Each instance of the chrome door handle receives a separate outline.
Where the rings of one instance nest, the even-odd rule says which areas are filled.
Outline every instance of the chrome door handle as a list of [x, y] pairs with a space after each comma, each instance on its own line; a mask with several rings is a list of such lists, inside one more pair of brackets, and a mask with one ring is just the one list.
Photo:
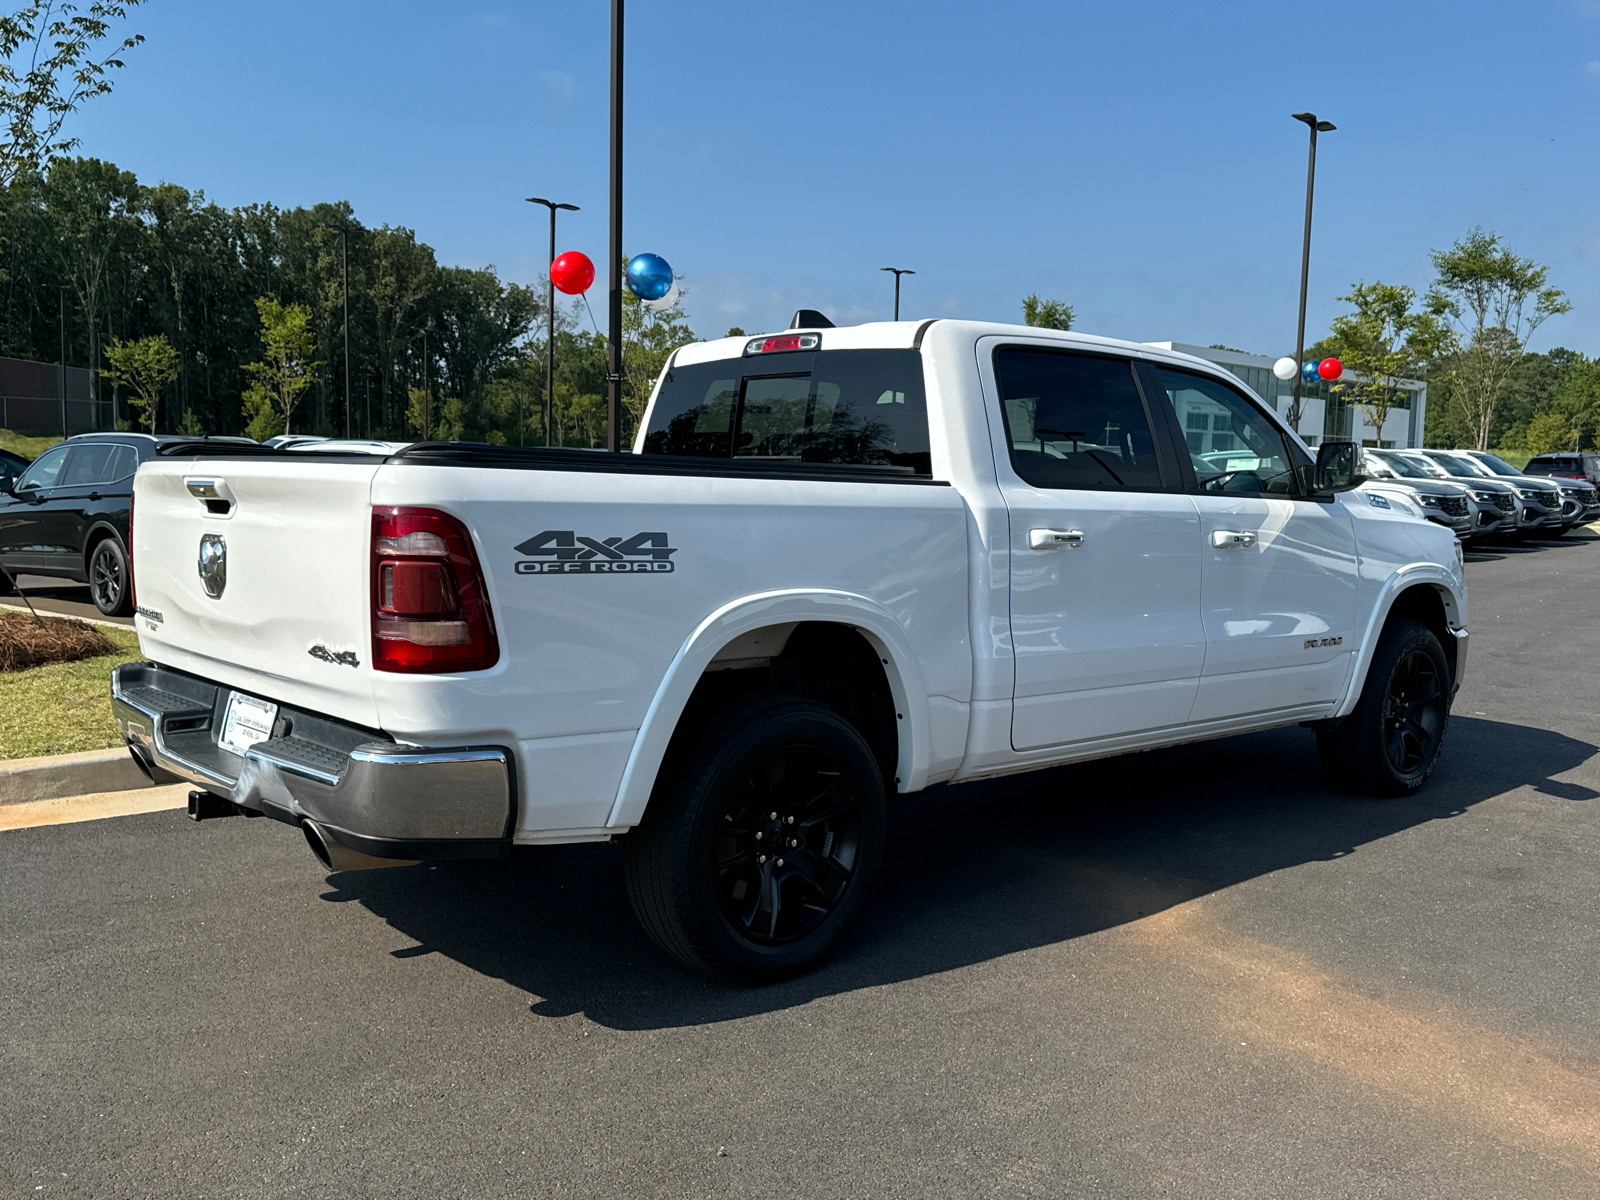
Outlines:
[[1082, 546], [1084, 539], [1082, 531], [1074, 529], [1058, 529], [1036, 528], [1029, 531], [1029, 547], [1036, 550], [1052, 549], [1063, 547], [1074, 548]]
[[1242, 531], [1214, 530], [1210, 536], [1212, 546], [1219, 549], [1238, 548], [1249, 548], [1257, 543], [1257, 534], [1253, 531]]

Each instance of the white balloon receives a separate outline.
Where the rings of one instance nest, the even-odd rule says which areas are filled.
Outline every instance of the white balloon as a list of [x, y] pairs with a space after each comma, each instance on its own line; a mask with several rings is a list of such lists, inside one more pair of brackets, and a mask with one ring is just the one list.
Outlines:
[[671, 308], [678, 300], [680, 293], [678, 285], [675, 280], [668, 292], [656, 300], [643, 302], [644, 307], [654, 312], [660, 312]]
[[1285, 356], [1275, 362], [1272, 369], [1275, 376], [1278, 380], [1287, 382], [1294, 378], [1299, 372], [1299, 368], [1295, 360], [1291, 357]]

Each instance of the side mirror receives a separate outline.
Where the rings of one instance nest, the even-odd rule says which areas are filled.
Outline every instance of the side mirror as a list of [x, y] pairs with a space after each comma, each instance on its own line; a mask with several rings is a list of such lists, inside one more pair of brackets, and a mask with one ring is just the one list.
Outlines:
[[1319, 494], [1330, 494], [1350, 490], [1364, 482], [1366, 478], [1361, 472], [1361, 447], [1353, 442], [1324, 442], [1318, 448], [1317, 459], [1312, 475], [1312, 492]]

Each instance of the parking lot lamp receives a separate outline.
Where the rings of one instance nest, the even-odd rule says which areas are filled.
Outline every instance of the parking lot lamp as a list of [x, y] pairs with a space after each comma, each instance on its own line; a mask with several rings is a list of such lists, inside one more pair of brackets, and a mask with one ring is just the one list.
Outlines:
[[1319, 120], [1315, 114], [1307, 112], [1292, 113], [1293, 118], [1306, 124], [1309, 129], [1309, 151], [1297, 333], [1295, 360], [1297, 365], [1291, 406], [1288, 415], [1288, 423], [1297, 433], [1301, 417], [1302, 399], [1302, 376], [1298, 368], [1304, 357], [1304, 341], [1307, 298], [1317, 136], [1319, 132], [1331, 132], [1337, 127], [1330, 122]]
[[[549, 268], [554, 262], [556, 255], [556, 214], [558, 209], [573, 211], [579, 211], [578, 206], [530, 196], [526, 202], [548, 206], [550, 219], [549, 256], [547, 267], [547, 317], [546, 384], [543, 408], [543, 425], [545, 446], [551, 445], [553, 413], [553, 369], [555, 318], [554, 283]], [[523, 444], [523, 424], [520, 397], [519, 400], [519, 445]]]
[[917, 273], [913, 270], [890, 267], [884, 267], [879, 269], [886, 272], [893, 272], [895, 277], [894, 310], [894, 318], [897, 322], [900, 318], [900, 284], [902, 275]]

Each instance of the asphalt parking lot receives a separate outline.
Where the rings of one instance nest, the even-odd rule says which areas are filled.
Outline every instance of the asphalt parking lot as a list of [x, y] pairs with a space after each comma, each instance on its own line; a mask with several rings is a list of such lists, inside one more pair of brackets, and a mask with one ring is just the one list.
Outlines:
[[628, 911], [613, 846], [532, 850], [500, 862], [324, 876], [294, 831], [265, 819], [189, 823], [179, 811], [0, 833], [0, 1191], [13, 1196], [844, 1197], [1592, 1197], [1600, 1193], [1600, 647], [1600, 538], [1585, 529], [1557, 543], [1470, 555], [1472, 658], [1437, 776], [1416, 799], [1375, 803], [1327, 789], [1308, 732], [1278, 731], [930, 793], [897, 806], [889, 868], [865, 922], [834, 962], [787, 985], [743, 991], [688, 975], [648, 942]]

